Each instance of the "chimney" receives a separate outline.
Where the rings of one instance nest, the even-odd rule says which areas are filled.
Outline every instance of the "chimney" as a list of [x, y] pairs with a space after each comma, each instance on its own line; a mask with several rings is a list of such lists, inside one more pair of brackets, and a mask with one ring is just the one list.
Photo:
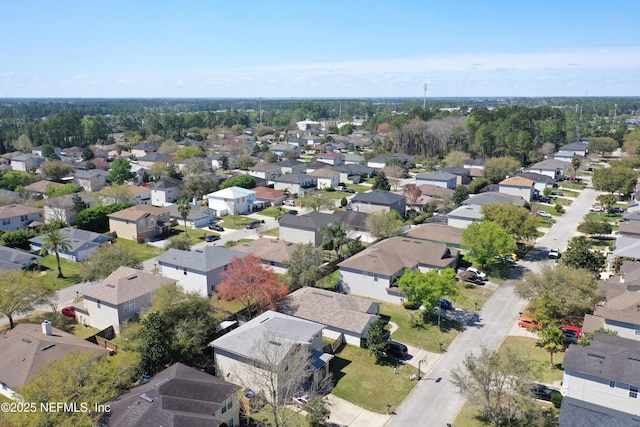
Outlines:
[[42, 330], [43, 334], [51, 336], [52, 334], [52, 325], [51, 321], [47, 320], [46, 320], [42, 322]]

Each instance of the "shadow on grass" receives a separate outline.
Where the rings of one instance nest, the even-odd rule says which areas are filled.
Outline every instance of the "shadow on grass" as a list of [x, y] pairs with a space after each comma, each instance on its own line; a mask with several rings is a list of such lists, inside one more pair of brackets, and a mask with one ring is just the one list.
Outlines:
[[352, 363], [351, 361], [340, 357], [336, 354], [331, 361], [331, 370], [334, 380], [334, 384], [337, 384], [345, 375], [344, 370], [348, 365]]

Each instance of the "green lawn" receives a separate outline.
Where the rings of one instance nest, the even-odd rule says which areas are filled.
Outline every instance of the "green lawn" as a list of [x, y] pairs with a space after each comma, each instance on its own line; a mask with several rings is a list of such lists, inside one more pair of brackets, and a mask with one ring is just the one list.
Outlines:
[[600, 221], [604, 221], [612, 223], [618, 223], [622, 218], [622, 214], [609, 214], [606, 212], [589, 212], [585, 217], [585, 219], [590, 219]]
[[524, 337], [508, 336], [501, 346], [500, 351], [504, 351], [508, 348], [522, 352], [534, 363], [536, 370], [536, 380], [547, 383], [552, 383], [555, 381], [561, 381], [563, 377], [563, 369], [561, 368], [564, 356], [564, 352], [555, 353], [553, 357], [555, 369], [549, 369], [549, 363], [550, 359], [549, 354], [544, 348], [538, 346], [538, 340], [533, 338]]
[[246, 216], [238, 215], [234, 216], [232, 215], [228, 215], [224, 217], [223, 216], [223, 220], [217, 224], [225, 228], [236, 230], [243, 229], [249, 222], [255, 219]]
[[41, 258], [42, 276], [46, 284], [52, 285], [56, 289], [60, 289], [80, 283], [82, 280], [79, 274], [79, 271], [81, 264], [61, 258], [60, 261], [63, 275], [66, 278], [62, 279], [58, 279], [57, 276], [58, 272], [56, 259], [55, 255], [48, 255]]
[[269, 216], [267, 217], [275, 218], [277, 207], [269, 207], [259, 211], [260, 215]]
[[363, 185], [355, 184], [348, 184], [347, 187], [348, 188], [353, 190], [357, 192], [364, 192], [370, 190], [372, 189], [370, 188], [372, 187]]
[[365, 349], [349, 345], [345, 345], [342, 349], [330, 362], [335, 384], [332, 394], [371, 411], [383, 414], [387, 413], [387, 404], [391, 404], [391, 410], [395, 410], [402, 402], [417, 383], [408, 379], [409, 375], [418, 373], [416, 368], [395, 360], [390, 360], [384, 365], [376, 365], [374, 357]]
[[330, 199], [336, 200], [340, 200], [350, 195], [351, 194], [343, 192], [335, 191], [325, 191], [327, 190], [323, 191], [322, 192], [323, 195]]
[[[259, 427], [264, 426], [270, 426], [275, 425], [273, 414], [271, 407], [265, 406], [260, 411], [250, 414], [252, 424], [249, 424], [249, 426]], [[288, 409], [288, 406], [285, 412], [291, 416], [287, 416], [287, 427], [307, 427], [309, 423], [303, 413], [298, 413]]]
[[267, 236], [275, 237], [278, 238], [279, 236], [279, 227], [276, 227], [262, 232], [262, 235]]
[[128, 248], [137, 254], [141, 261], [147, 260], [158, 256], [165, 252], [164, 248], [160, 248], [152, 245], [146, 244], [140, 244], [135, 241], [121, 238], [117, 238], [115, 241], [116, 244], [129, 247]]
[[[191, 238], [192, 243], [199, 243], [205, 241], [205, 235], [219, 235], [219, 233], [213, 232], [207, 229], [203, 229], [199, 228], [193, 229], [189, 228], [187, 231], [187, 235]], [[181, 234], [185, 233], [185, 229], [184, 225], [173, 226], [173, 232]]]
[[230, 240], [232, 241], [227, 241], [224, 245], [225, 248], [230, 248], [239, 244], [247, 242], [251, 242], [254, 240], [252, 239], [242, 239], [238, 240], [234, 240], [236, 241]]
[[[555, 206], [540, 205], [536, 205], [534, 206], [535, 210], [533, 208], [532, 211], [536, 213], [537, 216], [537, 210], [542, 210], [554, 216], [558, 216], [563, 215], [556, 211]], [[539, 218], [549, 220], [548, 218], [542, 217], [538, 215]]]
[[458, 282], [458, 287], [460, 290], [460, 294], [450, 298], [455, 308], [470, 311], [476, 311], [476, 303], [479, 310], [493, 293], [490, 289], [488, 289], [483, 286], [478, 286], [471, 283]]
[[559, 187], [564, 190], [565, 189], [570, 189], [577, 190], [579, 191], [584, 189], [587, 185], [587, 184], [583, 182], [567, 181], [563, 181], [559, 183]]
[[335, 290], [336, 286], [339, 281], [339, 270], [335, 270], [335, 271], [316, 282], [315, 286], [322, 289]]

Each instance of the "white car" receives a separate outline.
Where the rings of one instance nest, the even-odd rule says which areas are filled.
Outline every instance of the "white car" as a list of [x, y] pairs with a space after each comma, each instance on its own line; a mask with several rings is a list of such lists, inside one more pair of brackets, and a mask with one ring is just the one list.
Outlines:
[[469, 267], [468, 269], [467, 267], [467, 271], [473, 273], [479, 278], [484, 281], [488, 280], [487, 279], [487, 274], [473, 267]]
[[537, 214], [540, 216], [548, 218], [552, 218], [552, 215], [547, 212], [543, 210], [538, 210]]
[[605, 209], [601, 206], [594, 206], [590, 208], [590, 211], [595, 212], [603, 212], [604, 210]]
[[560, 257], [560, 253], [559, 249], [555, 248], [553, 248], [549, 250], [548, 254], [548, 258], [553, 259], [557, 259]]
[[309, 402], [310, 400], [310, 396], [306, 394], [303, 395], [298, 397], [294, 397], [293, 399], [295, 403], [299, 405], [303, 405]]

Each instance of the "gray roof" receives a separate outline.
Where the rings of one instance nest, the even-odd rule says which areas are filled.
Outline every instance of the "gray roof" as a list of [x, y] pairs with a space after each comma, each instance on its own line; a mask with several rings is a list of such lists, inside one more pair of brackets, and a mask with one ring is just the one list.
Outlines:
[[559, 148], [559, 150], [566, 151], [587, 151], [589, 145], [585, 142], [578, 141], [568, 144], [564, 145]]
[[25, 265], [33, 261], [37, 262], [42, 257], [19, 249], [12, 248], [5, 246], [0, 246], [0, 269], [11, 270], [23, 269]]
[[636, 415], [619, 411], [603, 406], [598, 405], [566, 396], [563, 398], [559, 418], [559, 425], [565, 427], [603, 426], [612, 427], [627, 427], [640, 426], [640, 420]]
[[349, 210], [336, 210], [331, 214], [339, 218], [339, 222], [340, 221], [350, 229], [360, 231], [367, 231], [368, 229], [366, 224], [366, 220], [369, 214], [364, 212], [360, 212]]
[[162, 190], [171, 188], [182, 187], [183, 181], [179, 179], [166, 177], [160, 179], [152, 184], [149, 188], [156, 190]]
[[[77, 251], [99, 246], [104, 243], [115, 240], [114, 238], [101, 234], [85, 230], [70, 227], [66, 227], [59, 230], [69, 238], [69, 250], [64, 251], [60, 250], [61, 253], [73, 253]], [[38, 246], [42, 246], [46, 238], [46, 234], [44, 235], [40, 235], [30, 239], [31, 244]]]
[[559, 160], [553, 159], [546, 159], [532, 165], [530, 169], [549, 170], [556, 170], [558, 169], [563, 170], [567, 170], [571, 165], [567, 162]]
[[450, 167], [440, 168], [439, 171], [441, 171], [453, 174], [457, 176], [470, 176], [471, 172], [467, 169], [463, 167], [453, 166], [455, 167]]
[[614, 256], [621, 257], [628, 257], [633, 258], [640, 259], [640, 239], [622, 235], [619, 235], [615, 242]]
[[337, 221], [337, 217], [331, 214], [314, 211], [303, 215], [285, 215], [280, 219], [279, 223], [281, 227], [286, 227], [307, 230], [318, 230]]
[[444, 171], [439, 171], [420, 173], [416, 174], [416, 180], [440, 181], [448, 181], [457, 179], [457, 176], [451, 173]]
[[210, 343], [209, 346], [215, 349], [220, 349], [253, 360], [264, 361], [264, 355], [259, 352], [259, 347], [263, 345], [266, 339], [282, 348], [280, 355], [284, 358], [293, 344], [308, 344], [313, 337], [322, 332], [324, 325], [314, 322], [297, 318], [269, 310]]
[[640, 221], [640, 211], [628, 211], [623, 214], [623, 219], [625, 222], [634, 221]]
[[172, 156], [155, 152], [151, 152], [139, 158], [138, 157], [138, 161], [153, 162], [159, 162], [157, 161], [166, 162], [170, 162], [173, 158]]
[[88, 170], [78, 170], [74, 173], [74, 177], [77, 179], [90, 179], [96, 176], [102, 176], [100, 175], [107, 177], [109, 174], [109, 172], [103, 170], [97, 169], [92, 169]]
[[366, 338], [368, 325], [380, 317], [374, 313], [379, 312], [379, 303], [318, 288], [304, 287], [291, 293], [279, 303], [279, 311], [289, 315], [327, 325], [330, 328], [342, 331], [347, 331]]
[[531, 180], [535, 182], [542, 182], [551, 184], [555, 183], [555, 180], [547, 175], [535, 173], [536, 172], [523, 172], [518, 174], [514, 176], [516, 176], [523, 177]]
[[142, 427], [151, 425], [169, 427], [187, 426], [192, 427], [208, 426], [215, 427], [221, 425], [223, 420], [218, 419], [213, 415], [223, 407], [226, 400], [232, 397], [240, 388], [214, 376], [182, 364], [177, 363], [156, 374], [146, 382], [132, 389], [108, 403], [110, 407], [110, 412], [105, 414], [101, 420], [104, 424], [112, 426], [121, 426]]
[[302, 183], [313, 182], [317, 183], [317, 178], [306, 174], [300, 173], [291, 173], [293, 174], [288, 174], [273, 178], [272, 181], [277, 182], [283, 183], [298, 184]]
[[351, 203], [366, 203], [374, 205], [390, 206], [390, 205], [398, 202], [405, 199], [405, 196], [381, 190], [373, 190], [373, 191], [361, 193], [357, 193], [351, 200]]
[[121, 266], [100, 283], [84, 291], [84, 296], [116, 306], [139, 297], [149, 294], [156, 291], [162, 286], [168, 284], [176, 283], [176, 280], [129, 267], [125, 267]]
[[495, 203], [500, 204], [509, 204], [521, 207], [525, 205], [525, 200], [521, 196], [517, 196], [504, 193], [494, 192], [487, 192], [473, 195], [466, 199], [462, 204], [465, 205], [478, 205], [482, 206], [491, 204]]
[[[212, 211], [212, 210], [205, 206], [197, 205], [190, 205], [191, 209], [188, 213], [187, 218], [188, 221], [192, 221], [200, 218], [210, 216]], [[171, 218], [180, 219], [178, 220], [183, 221], [182, 214], [178, 210], [177, 204], [172, 204], [166, 207], [169, 210]]]
[[210, 272], [230, 264], [234, 257], [242, 258], [246, 256], [246, 253], [216, 246], [206, 246], [205, 248], [192, 251], [185, 251], [174, 249], [170, 249], [162, 254], [158, 259], [158, 264], [163, 265], [176, 266], [176, 267], [204, 273]]
[[448, 213], [447, 217], [459, 218], [473, 220], [481, 220], [483, 216], [480, 205], [471, 204], [469, 205], [463, 205]]
[[597, 333], [590, 346], [586, 347], [571, 345], [565, 353], [563, 364], [564, 371], [577, 372], [598, 378], [620, 382], [625, 384], [640, 385], [640, 341], [633, 340], [607, 334]]
[[340, 165], [336, 165], [332, 167], [336, 171], [350, 175], [360, 175], [365, 174], [369, 176], [373, 175], [376, 169], [365, 165], [357, 164], [344, 164]]

